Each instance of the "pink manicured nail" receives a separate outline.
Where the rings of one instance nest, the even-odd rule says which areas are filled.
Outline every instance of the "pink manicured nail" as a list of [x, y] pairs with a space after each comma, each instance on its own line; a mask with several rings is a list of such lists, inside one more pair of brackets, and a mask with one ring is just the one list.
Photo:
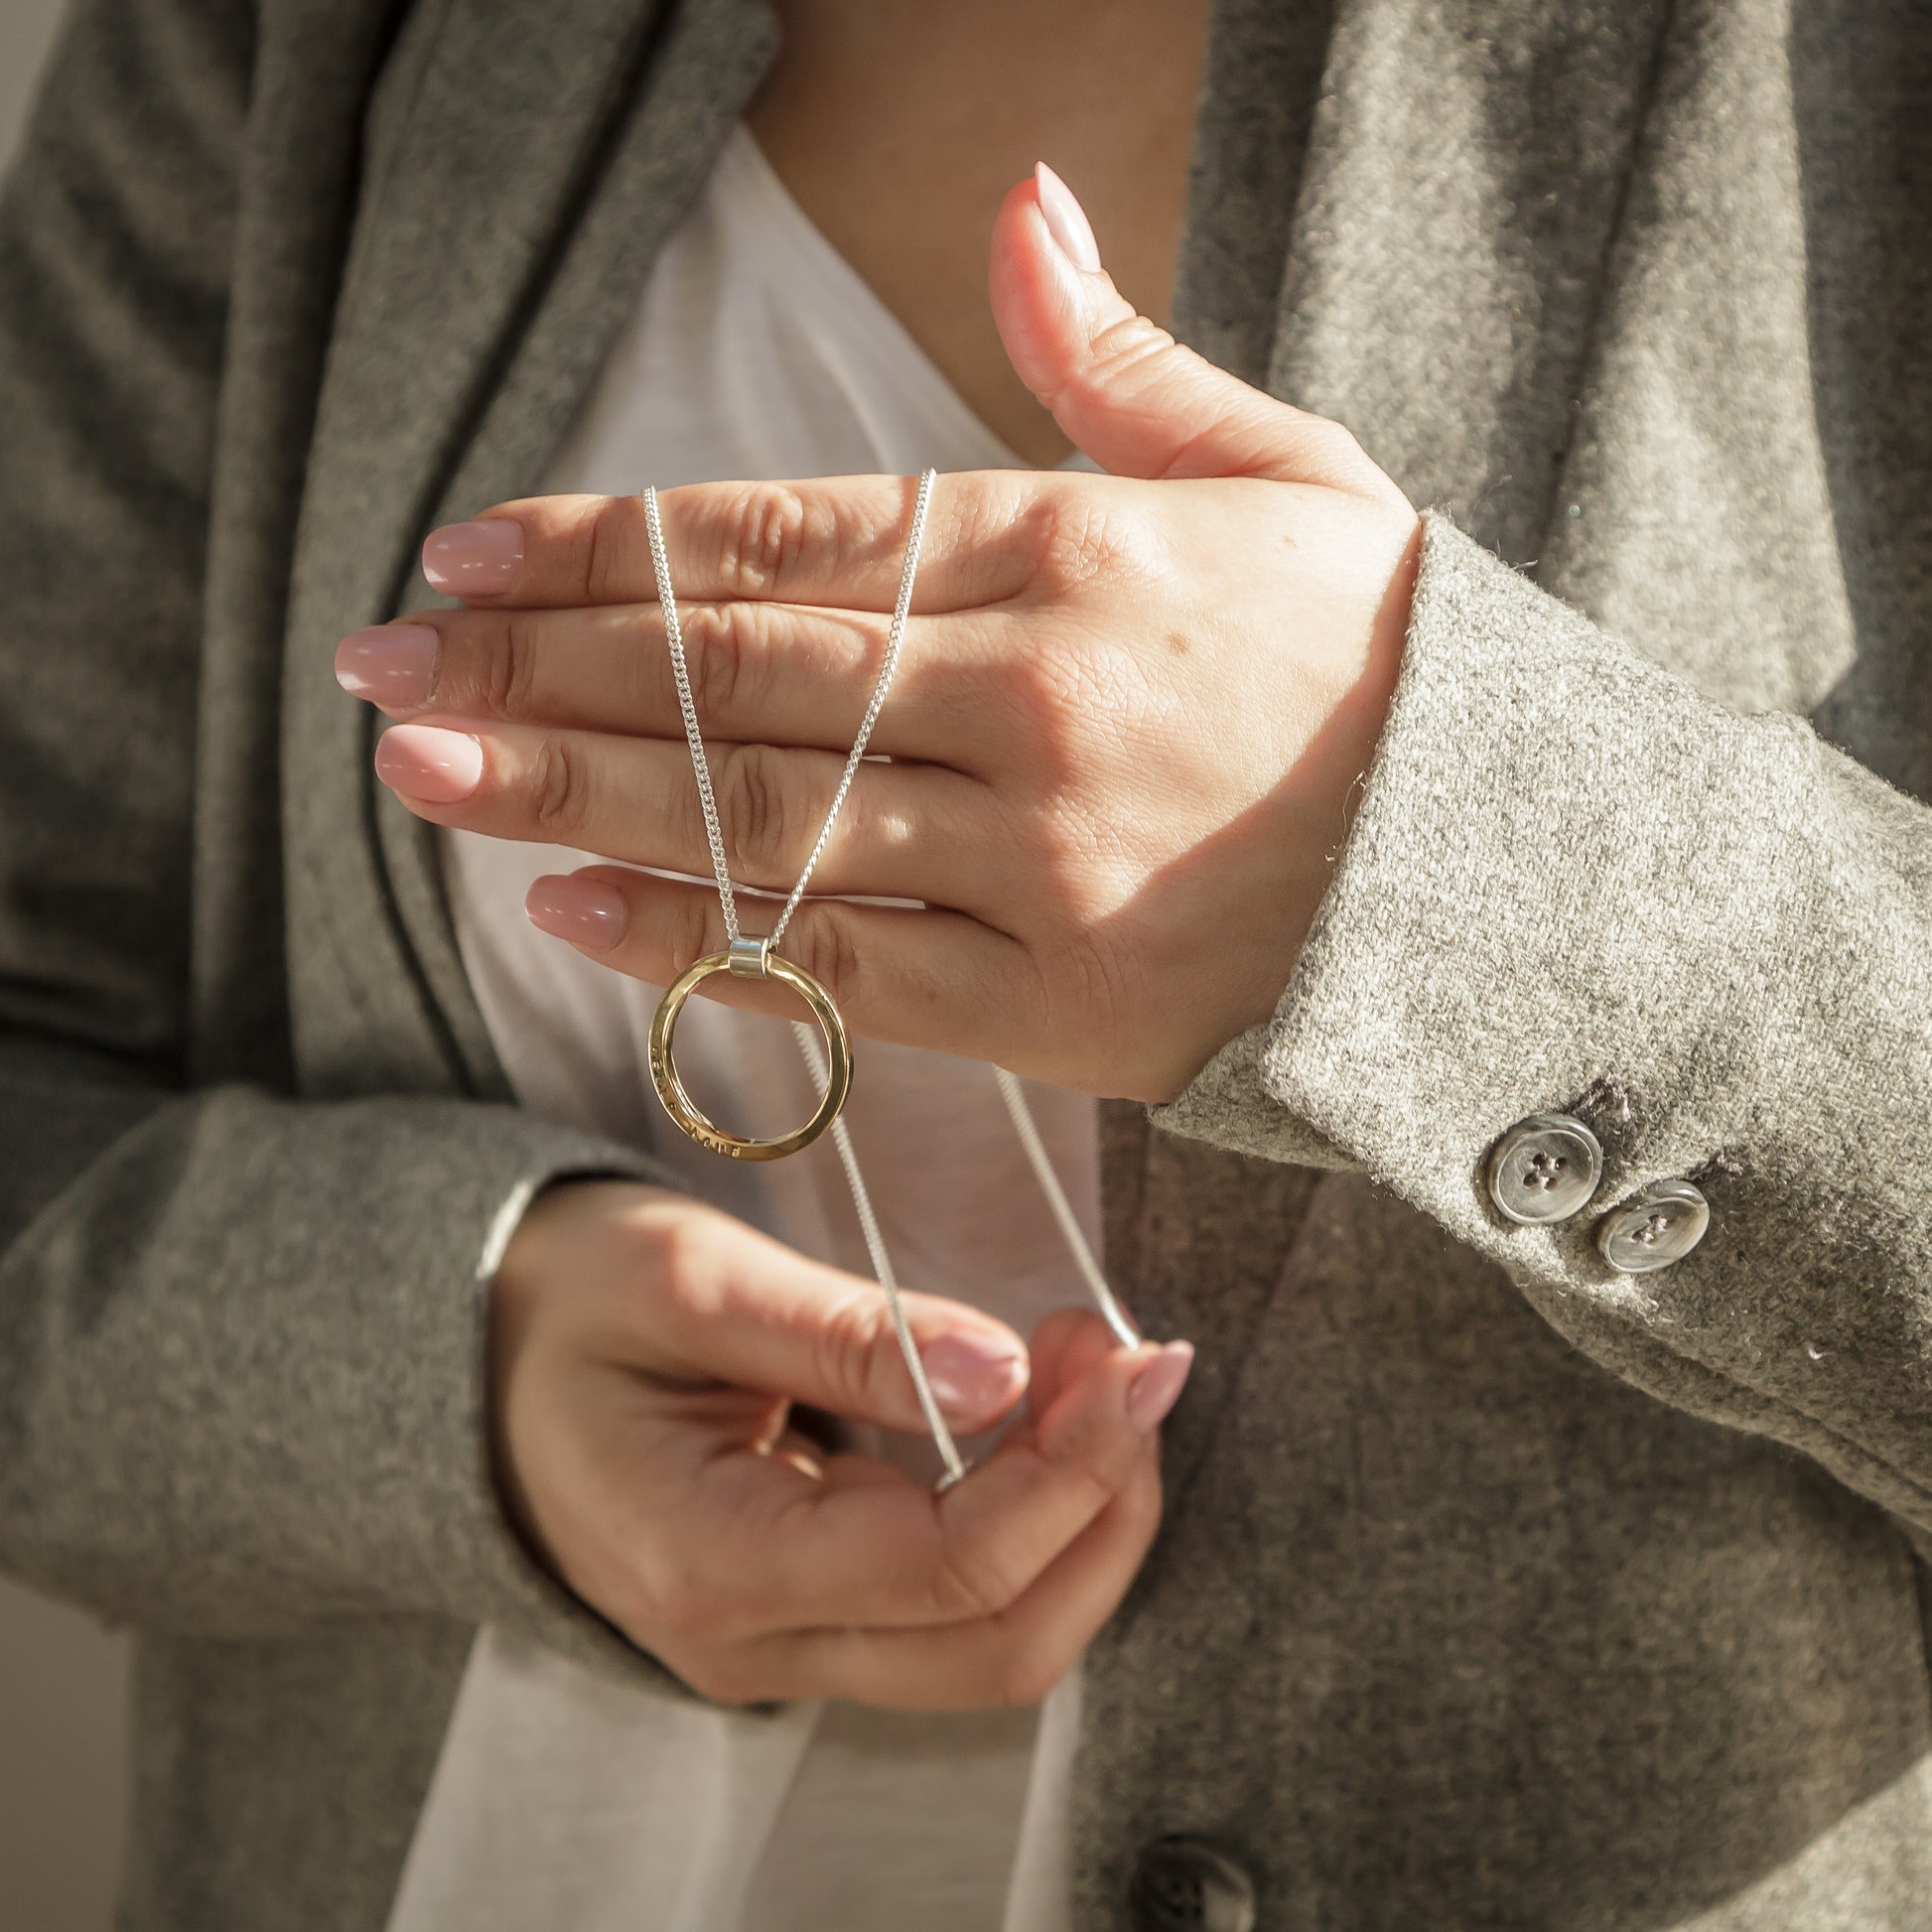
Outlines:
[[1127, 1390], [1126, 1403], [1129, 1419], [1141, 1430], [1151, 1432], [1163, 1422], [1174, 1406], [1188, 1377], [1195, 1351], [1190, 1343], [1180, 1341], [1168, 1344], [1139, 1374]]
[[393, 726], [377, 741], [374, 763], [378, 778], [397, 793], [427, 803], [456, 803], [472, 795], [481, 780], [483, 759], [480, 741], [470, 734], [429, 726]]
[[540, 930], [592, 951], [605, 952], [620, 944], [627, 925], [627, 904], [620, 893], [606, 884], [579, 876], [549, 875], [538, 878], [527, 891], [525, 906], [527, 916]]
[[1098, 272], [1102, 265], [1098, 247], [1090, 224], [1079, 203], [1065, 184], [1044, 162], [1035, 165], [1036, 194], [1041, 214], [1056, 244], [1075, 266], [1087, 272]]
[[513, 590], [523, 561], [524, 543], [521, 526], [510, 518], [489, 518], [445, 526], [430, 533], [422, 548], [422, 568], [429, 583], [440, 592], [463, 599], [503, 595]]
[[339, 644], [335, 658], [335, 673], [341, 686], [351, 695], [384, 707], [406, 709], [425, 704], [429, 698], [439, 634], [428, 625], [394, 623], [371, 626], [348, 633]]
[[1019, 1394], [1028, 1380], [1028, 1357], [997, 1337], [956, 1332], [942, 1335], [927, 1346], [920, 1357], [929, 1385], [942, 1410], [954, 1421], [968, 1425], [995, 1420]]

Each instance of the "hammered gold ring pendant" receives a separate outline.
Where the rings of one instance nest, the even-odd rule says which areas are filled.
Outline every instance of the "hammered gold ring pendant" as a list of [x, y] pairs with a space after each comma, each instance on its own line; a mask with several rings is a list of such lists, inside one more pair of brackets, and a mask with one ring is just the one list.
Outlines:
[[[825, 987], [804, 969], [770, 951], [765, 940], [738, 939], [726, 950], [700, 957], [667, 987], [652, 1019], [648, 1044], [648, 1062], [653, 1085], [668, 1113], [684, 1133], [706, 1149], [735, 1160], [759, 1162], [780, 1159], [809, 1146], [829, 1128], [843, 1108], [850, 1090], [852, 1069], [848, 1037], [839, 1011]], [[826, 1087], [813, 1114], [798, 1128], [775, 1138], [736, 1136], [718, 1127], [694, 1104], [678, 1076], [674, 1055], [675, 1027], [684, 1004], [702, 982], [723, 971], [738, 977], [776, 979], [796, 992], [814, 1015], [825, 1042], [829, 1071]]]

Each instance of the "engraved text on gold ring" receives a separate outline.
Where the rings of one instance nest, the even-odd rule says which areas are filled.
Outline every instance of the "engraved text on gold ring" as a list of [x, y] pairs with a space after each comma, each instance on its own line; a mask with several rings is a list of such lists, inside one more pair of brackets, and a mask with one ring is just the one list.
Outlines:
[[676, 1124], [695, 1142], [713, 1152], [740, 1161], [768, 1161], [785, 1157], [812, 1143], [831, 1125], [843, 1107], [851, 1085], [851, 1057], [845, 1027], [830, 994], [813, 976], [791, 962], [767, 951], [764, 958], [765, 974], [791, 987], [809, 1007], [824, 1036], [830, 1068], [827, 1086], [815, 1112], [803, 1125], [783, 1136], [763, 1139], [736, 1136], [717, 1127], [691, 1100], [678, 1075], [673, 1054], [673, 1038], [679, 1013], [692, 992], [707, 978], [731, 970], [731, 954], [722, 950], [699, 958], [667, 988], [652, 1020], [649, 1037], [649, 1069], [656, 1091]]

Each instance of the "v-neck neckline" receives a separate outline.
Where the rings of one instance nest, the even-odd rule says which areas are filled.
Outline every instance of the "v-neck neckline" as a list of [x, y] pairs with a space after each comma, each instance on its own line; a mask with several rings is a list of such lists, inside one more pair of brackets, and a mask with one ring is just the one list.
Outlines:
[[[722, 186], [745, 199], [746, 207], [761, 220], [760, 239], [772, 252], [761, 257], [775, 289], [816, 288], [843, 324], [858, 332], [864, 351], [905, 391], [916, 396], [938, 418], [947, 446], [974, 452], [973, 468], [1036, 470], [985, 422], [900, 319], [798, 203], [742, 119], [733, 128], [717, 164]], [[1092, 467], [1077, 449], [1051, 468], [1074, 469]]]

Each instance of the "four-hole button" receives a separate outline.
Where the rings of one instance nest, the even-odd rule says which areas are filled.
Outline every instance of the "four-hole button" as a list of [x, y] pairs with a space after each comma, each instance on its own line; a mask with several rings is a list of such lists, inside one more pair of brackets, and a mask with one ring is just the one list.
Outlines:
[[1603, 1151], [1589, 1128], [1571, 1114], [1541, 1113], [1527, 1118], [1508, 1130], [1497, 1143], [1488, 1162], [1487, 1175], [1490, 1198], [1503, 1217], [1523, 1225], [1544, 1225], [1569, 1220], [1588, 1202], [1602, 1176]]

